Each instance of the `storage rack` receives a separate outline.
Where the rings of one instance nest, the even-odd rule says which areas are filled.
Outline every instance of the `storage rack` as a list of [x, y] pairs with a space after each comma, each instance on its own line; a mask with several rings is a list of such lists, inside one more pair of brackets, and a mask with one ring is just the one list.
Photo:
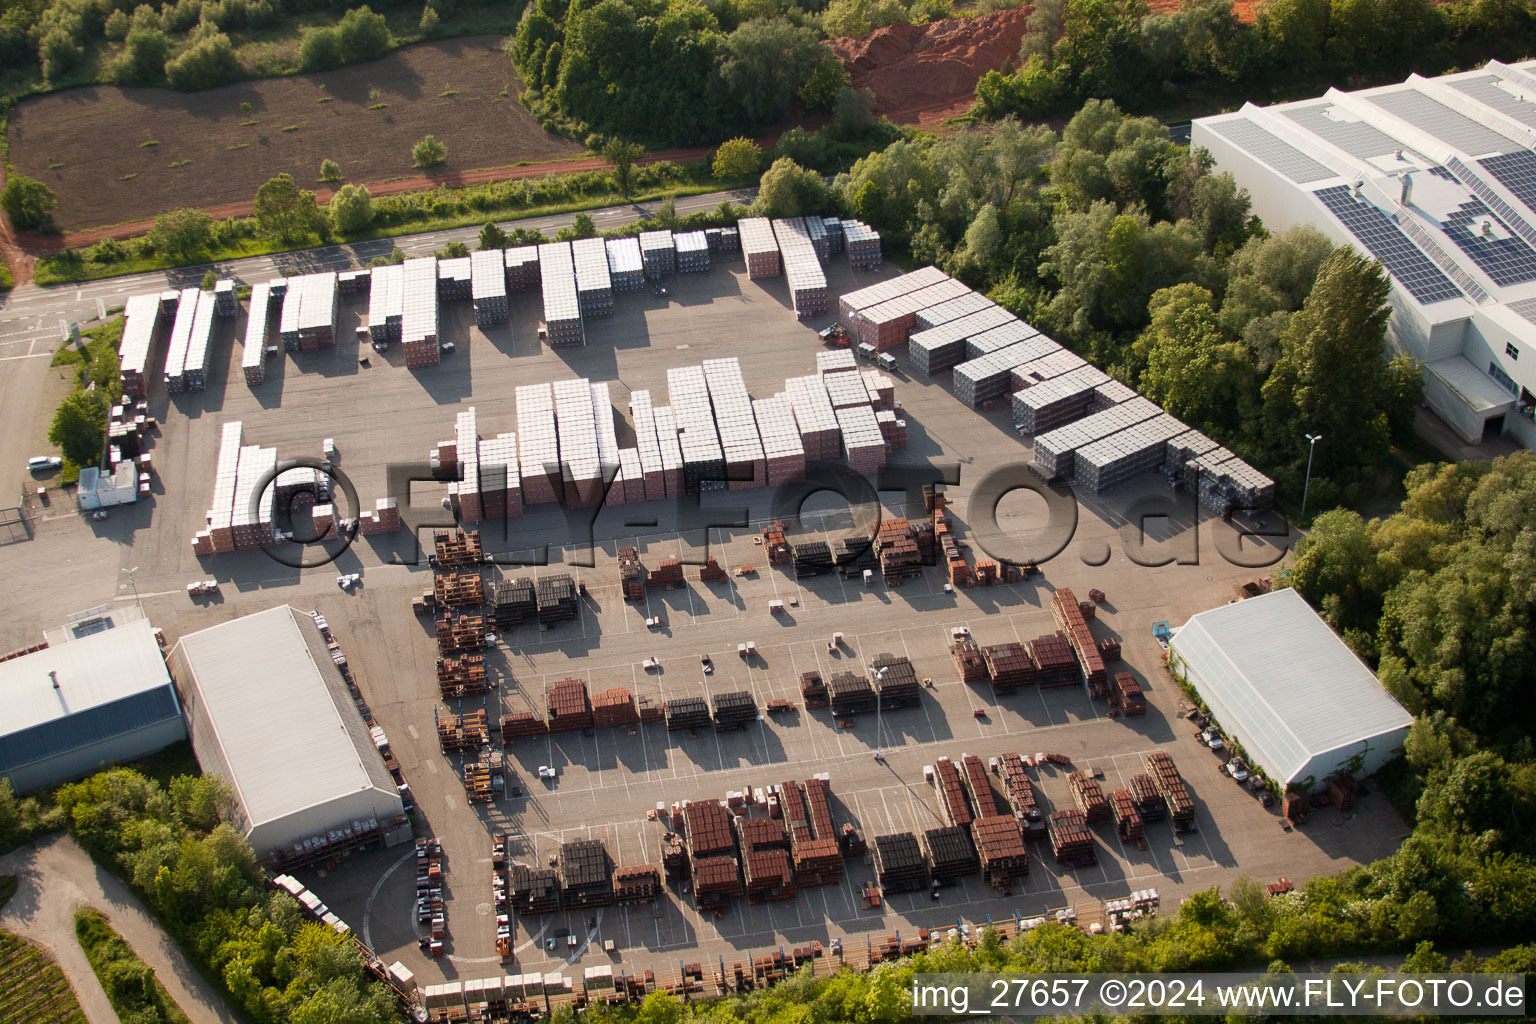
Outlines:
[[694, 273], [707, 272], [710, 268], [709, 244], [705, 231], [696, 231], [675, 233], [673, 237], [675, 253], [676, 269], [678, 273]]
[[934, 284], [898, 295], [879, 304], [862, 309], [854, 322], [859, 340], [883, 351], [907, 341], [918, 312], [971, 292], [965, 285], [951, 278]]
[[126, 301], [123, 332], [119, 348], [120, 360], [120, 377], [124, 394], [136, 398], [144, 398], [147, 393], [146, 373], [149, 372], [151, 352], [162, 309], [162, 295], [158, 293], [132, 296]]
[[1139, 475], [1157, 469], [1163, 458], [1167, 441], [1187, 431], [1187, 425], [1164, 413], [1079, 449], [1074, 454], [1074, 479], [1094, 494], [1099, 494]]
[[584, 333], [571, 244], [567, 242], [541, 244], [538, 248], [539, 265], [547, 341], [551, 347], [585, 345]]
[[1015, 880], [1029, 875], [1028, 854], [1022, 829], [1018, 820], [1010, 815], [991, 815], [975, 819], [972, 825], [972, 835], [978, 854], [983, 877], [995, 888], [1006, 894], [1011, 894]]
[[1033, 639], [1029, 644], [1030, 659], [1035, 671], [1036, 684], [1041, 688], [1081, 685], [1081, 671], [1072, 647], [1063, 633]]
[[1161, 409], [1153, 402], [1140, 396], [1129, 401], [1035, 437], [1030, 469], [1048, 481], [1070, 473], [1075, 467], [1075, 453], [1078, 449], [1161, 414]]
[[675, 832], [667, 831], [660, 836], [659, 845], [663, 871], [669, 879], [681, 878], [689, 874], [688, 856], [682, 837]]
[[638, 238], [642, 254], [642, 260], [645, 276], [652, 281], [676, 272], [677, 265], [675, 240], [671, 232], [664, 230], [641, 231]]
[[593, 714], [586, 684], [581, 680], [567, 677], [552, 684], [546, 692], [548, 730], [552, 733], [582, 731], [593, 727]]
[[436, 260], [432, 257], [418, 257], [405, 260], [402, 266], [402, 304], [401, 339], [407, 367], [412, 369], [436, 365], [440, 363], [437, 275]]
[[781, 263], [778, 245], [771, 223], [767, 218], [750, 217], [741, 219], [737, 225], [748, 272], [748, 278], [752, 280], [781, 276]]
[[482, 578], [477, 570], [472, 572], [444, 572], [436, 574], [434, 580], [434, 594], [438, 604], [454, 606], [472, 606], [477, 607], [484, 603], [484, 587]]
[[[1012, 395], [1013, 426], [1016, 431], [1031, 435], [1048, 432], [1088, 414], [1098, 386], [1110, 380], [1103, 372], [1091, 366], [1083, 365], [1072, 371], [1019, 388]], [[1016, 386], [1021, 368], [1016, 368], [1011, 375]]]
[[805, 474], [806, 452], [790, 400], [783, 394], [767, 399], [752, 400], [752, 409], [765, 458], [765, 482], [769, 487], [804, 480]]
[[1110, 810], [1099, 782], [1083, 771], [1074, 771], [1068, 775], [1068, 783], [1074, 802], [1088, 823], [1095, 823], [1110, 819]]
[[738, 359], [732, 358], [706, 360], [702, 367], [724, 458], [729, 490], [738, 490], [764, 486], [767, 481], [764, 449], [759, 436], [750, 398], [743, 380]]
[[508, 291], [516, 291], [530, 289], [540, 284], [541, 274], [539, 267], [539, 248], [536, 244], [509, 248], [503, 250]]
[[455, 614], [449, 610], [436, 616], [435, 625], [440, 654], [446, 656], [461, 652], [477, 651], [483, 648], [485, 632], [483, 618], [477, 615]]
[[985, 674], [991, 678], [993, 693], [1002, 695], [1014, 692], [1020, 686], [1034, 684], [1036, 671], [1023, 644], [1015, 642], [1000, 643], [981, 648], [981, 657], [985, 665]]
[[882, 709], [889, 710], [920, 706], [921, 688], [916, 671], [908, 658], [882, 653], [870, 663], [877, 679], [876, 690]]
[[821, 378], [817, 375], [786, 379], [785, 392], [795, 418], [806, 461], [815, 461], [839, 457], [841, 450], [841, 429]]
[[621, 595], [626, 601], [643, 602], [645, 598], [645, 581], [646, 571], [640, 562], [637, 549], [633, 546], [626, 545], [618, 548], [617, 553]]
[[932, 880], [935, 884], [951, 882], [965, 876], [977, 873], [980, 866], [976, 850], [968, 828], [955, 826], [942, 826], [937, 828], [925, 830], [923, 834], [923, 845]]
[[703, 698], [687, 697], [668, 700], [664, 707], [666, 726], [668, 731], [695, 730], [709, 725], [711, 720], [708, 704]]
[[1047, 354], [1061, 350], [1055, 342], [1043, 335], [1037, 335], [960, 363], [953, 368], [952, 391], [957, 398], [972, 408], [977, 408], [1006, 394], [1011, 383], [1011, 371], [1016, 367]]
[[1144, 824], [1130, 790], [1122, 788], [1113, 791], [1110, 801], [1117, 834], [1123, 842], [1141, 842], [1144, 838]]
[[478, 531], [455, 530], [451, 533], [442, 531], [434, 533], [434, 542], [433, 567], [438, 570], [463, 567], [476, 567], [483, 563], [483, 552]]
[[402, 339], [404, 306], [404, 268], [402, 264], [373, 268], [367, 323], [371, 340], [375, 347], [382, 349], [391, 341]]
[[445, 752], [474, 752], [489, 743], [489, 729], [485, 709], [481, 709], [471, 712], [449, 715], [437, 714], [436, 727], [441, 749]]
[[558, 501], [563, 492], [558, 436], [556, 426], [553, 390], [549, 383], [518, 386], [515, 392], [517, 424], [518, 456], [524, 505], [540, 504]]
[[847, 671], [834, 673], [826, 683], [832, 712], [836, 715], [843, 716], [876, 711], [877, 698], [872, 684], [867, 676]]
[[611, 286], [614, 292], [627, 292], [640, 290], [644, 282], [644, 273], [642, 256], [639, 241], [633, 237], [606, 240], [605, 247]]
[[909, 364], [923, 375], [931, 375], [952, 367], [967, 359], [967, 340], [1010, 325], [1016, 325], [1017, 341], [1036, 335], [1038, 331], [1019, 320], [1002, 307], [990, 304], [974, 312], [938, 323], [930, 327], [923, 327], [924, 318], [941, 310], [949, 309], [959, 304], [973, 304], [979, 296], [974, 292], [918, 313], [914, 331], [908, 338]]
[[805, 319], [824, 314], [828, 308], [828, 286], [822, 266], [823, 256], [819, 254], [812, 240], [807, 222], [801, 218], [772, 220], [772, 229], [778, 244], [794, 310], [798, 318]]
[[880, 888], [884, 894], [926, 890], [930, 883], [930, 877], [918, 839], [910, 831], [876, 837], [873, 841], [873, 863]]
[[445, 700], [488, 692], [490, 688], [483, 656], [467, 654], [455, 657], [440, 658], [435, 665], [441, 695]]
[[562, 843], [558, 852], [558, 864], [563, 895], [562, 902], [566, 908], [591, 908], [611, 905], [613, 899], [612, 864], [605, 847], [600, 840], [580, 839]]
[[1154, 751], [1144, 757], [1144, 764], [1166, 806], [1168, 817], [1176, 831], [1181, 832], [1195, 829], [1194, 812], [1194, 802], [1170, 755], [1163, 751]]
[[1133, 398], [1138, 394], [1135, 390], [1118, 380], [1110, 379], [1095, 389], [1089, 409], [1090, 414], [1099, 412], [1112, 406], [1120, 404]]
[[[242, 368], [245, 381], [248, 387], [255, 387], [264, 383], [264, 374], [270, 293], [270, 285], [264, 283], [252, 285], [242, 358]], [[128, 336], [125, 323], [124, 337]]]
[[606, 242], [600, 238], [584, 238], [575, 240], [571, 244], [571, 248], [580, 312], [583, 318], [611, 315], [614, 304], [614, 289], [610, 273]]
[[713, 696], [713, 719], [716, 732], [722, 732], [743, 729], [758, 719], [759, 711], [755, 699], [750, 691], [734, 691]]
[[597, 507], [603, 503], [604, 487], [601, 459], [598, 445], [597, 422], [590, 382], [584, 378], [553, 382], [552, 389], [555, 422], [558, 434], [562, 497], [568, 509]]
[[703, 367], [699, 366], [671, 367], [667, 372], [668, 389], [683, 461], [683, 480], [685, 493], [691, 495], [705, 492], [725, 490], [727, 486], [725, 456], [716, 427], [709, 388]]
[[1166, 804], [1152, 776], [1144, 773], [1138, 773], [1130, 778], [1130, 791], [1137, 810], [1143, 821], [1149, 823], [1163, 821], [1166, 816]]
[[961, 766], [966, 793], [970, 801], [974, 818], [990, 817], [998, 813], [997, 802], [987, 777], [986, 768], [978, 756], [971, 754], [962, 754]]
[[507, 320], [509, 312], [505, 267], [503, 253], [499, 248], [476, 251], [471, 257], [471, 291], [477, 322], [482, 327]]
[[472, 283], [472, 257], [458, 257], [440, 260], [438, 264], [438, 290], [440, 301], [458, 301], [471, 299], [473, 294]]
[[940, 757], [935, 760], [933, 782], [943, 819], [950, 825], [965, 827], [974, 819], [964, 794], [964, 788], [959, 771], [949, 757]]
[[579, 606], [575, 581], [567, 573], [539, 578], [535, 587], [537, 615], [541, 629], [546, 629], [555, 624], [577, 618]]
[[861, 221], [843, 219], [841, 223], [842, 233], [850, 266], [854, 269], [874, 270], [879, 268], [881, 261], [880, 234]]
[[1091, 834], [1088, 830], [1083, 812], [1073, 809], [1064, 809], [1051, 813], [1046, 821], [1054, 857], [1060, 864], [1071, 867], [1087, 867], [1097, 862]]
[[1052, 594], [1052, 609], [1055, 622], [1073, 649], [1081, 666], [1083, 678], [1092, 696], [1103, 697], [1107, 695], [1107, 679], [1105, 666], [1080, 604], [1070, 588], [1060, 588]]
[[874, 474], [884, 467], [887, 459], [887, 450], [883, 434], [872, 408], [866, 405], [835, 410], [842, 438], [844, 450], [849, 467], [853, 472], [867, 475]]

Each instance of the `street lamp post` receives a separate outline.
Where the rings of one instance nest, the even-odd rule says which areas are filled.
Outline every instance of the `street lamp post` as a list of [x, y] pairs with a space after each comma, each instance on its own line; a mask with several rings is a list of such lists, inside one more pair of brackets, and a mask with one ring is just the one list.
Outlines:
[[139, 567], [124, 568], [119, 571], [127, 576], [134, 595], [135, 604], [142, 609], [141, 602], [137, 591], [135, 575]]
[[883, 762], [882, 739], [882, 703], [880, 691], [880, 684], [887, 670], [887, 666], [877, 669], [871, 667], [870, 671], [876, 685], [877, 723], [876, 748], [874, 756], [876, 761]]
[[1306, 434], [1309, 444], [1309, 454], [1304, 487], [1303, 503], [1301, 509], [1301, 519], [1305, 517], [1310, 481], [1310, 472], [1316, 443], [1322, 439], [1322, 435]]

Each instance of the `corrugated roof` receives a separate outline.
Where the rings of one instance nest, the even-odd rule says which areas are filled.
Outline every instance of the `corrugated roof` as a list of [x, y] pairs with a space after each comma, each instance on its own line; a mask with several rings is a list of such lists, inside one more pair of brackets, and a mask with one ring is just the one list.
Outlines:
[[1222, 723], [1244, 734], [1250, 755], [1290, 780], [1315, 755], [1409, 726], [1413, 717], [1389, 695], [1374, 675], [1294, 589], [1284, 589], [1196, 614], [1174, 635], [1173, 648], [1198, 679], [1202, 697], [1241, 719]]
[[234, 778], [228, 780], [253, 827], [364, 789], [375, 788], [391, 793], [396, 791], [311, 617], [286, 605], [221, 624], [183, 637], [179, 646], [195, 678], [181, 682], [195, 687]]
[[[0, 664], [0, 707], [4, 707], [2, 734], [12, 734], [165, 686], [171, 681], [148, 619], [140, 619]], [[56, 690], [50, 672], [56, 672], [59, 685]]]

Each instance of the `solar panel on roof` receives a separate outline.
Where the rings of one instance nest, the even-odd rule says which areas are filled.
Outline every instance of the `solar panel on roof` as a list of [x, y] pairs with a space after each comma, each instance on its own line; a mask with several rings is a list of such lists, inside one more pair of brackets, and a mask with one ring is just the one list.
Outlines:
[[1528, 209], [1536, 211], [1536, 154], [1523, 148], [1511, 152], [1482, 159], [1477, 163], [1520, 200]]
[[[1497, 217], [1479, 200], [1472, 199], [1458, 207], [1441, 225], [1443, 231], [1498, 285], [1503, 286], [1536, 280], [1536, 251], [1523, 240], [1509, 233], [1509, 226]], [[1506, 233], [1505, 238], [1482, 234], [1480, 226], [1484, 220], [1496, 225]]]
[[1536, 296], [1508, 303], [1508, 308], [1532, 324], [1536, 324]]
[[1294, 182], [1303, 184], [1334, 177], [1335, 172], [1248, 119], [1235, 119], [1207, 124], [1210, 129], [1246, 150]]
[[1416, 89], [1405, 88], [1363, 97], [1372, 103], [1473, 156], [1489, 153], [1499, 153], [1520, 148], [1518, 143], [1456, 111]]
[[1536, 103], [1519, 99], [1498, 86], [1499, 79], [1493, 75], [1486, 75], [1471, 78], [1445, 81], [1451, 87], [1491, 108], [1501, 112], [1532, 127], [1536, 127]]
[[1284, 115], [1313, 134], [1354, 156], [1367, 159], [1392, 153], [1403, 147], [1402, 143], [1366, 122], [1338, 120], [1327, 115], [1326, 110], [1338, 109], [1327, 103], [1283, 110]]
[[1372, 204], [1352, 198], [1348, 186], [1336, 186], [1319, 190], [1314, 194], [1370, 253], [1383, 263], [1393, 278], [1418, 301], [1425, 304], [1461, 297], [1462, 293], [1441, 270], [1430, 261], [1389, 218]]

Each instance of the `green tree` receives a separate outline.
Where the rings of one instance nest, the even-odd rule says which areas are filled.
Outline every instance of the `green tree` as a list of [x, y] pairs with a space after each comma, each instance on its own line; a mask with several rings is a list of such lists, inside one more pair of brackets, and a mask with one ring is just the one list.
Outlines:
[[1292, 312], [1299, 308], [1311, 291], [1320, 266], [1333, 247], [1327, 238], [1314, 228], [1302, 225], [1272, 235], [1250, 238], [1227, 263], [1228, 284], [1221, 308], [1221, 321], [1224, 328], [1234, 334], [1242, 332], [1245, 326], [1256, 318], [1276, 312]]
[[108, 403], [107, 395], [101, 390], [75, 392], [67, 397], [57, 409], [48, 434], [49, 441], [60, 449], [68, 461], [79, 467], [96, 466], [100, 460], [107, 421]]
[[579, 212], [574, 217], [571, 230], [574, 238], [588, 238], [595, 237], [597, 233], [595, 225], [591, 216], [584, 212]]
[[602, 148], [602, 155], [613, 167], [615, 181], [624, 197], [628, 198], [633, 191], [636, 161], [644, 154], [644, 147], [638, 144], [615, 138], [607, 141]]
[[752, 124], [766, 124], [784, 111], [795, 94], [821, 64], [837, 59], [810, 28], [796, 26], [781, 18], [759, 18], [742, 25], [725, 40], [725, 55], [720, 74]]
[[874, 95], [871, 90], [843, 87], [837, 91], [833, 105], [834, 115], [830, 129], [833, 135], [840, 139], [852, 139], [861, 137], [877, 123], [873, 111]]
[[1241, 347], [1226, 339], [1209, 304], [1199, 304], [1168, 318], [1153, 314], [1153, 321], [1146, 331], [1152, 336], [1146, 371], [1141, 380], [1144, 392], [1170, 414], [1198, 427], [1220, 433], [1234, 433], [1241, 425], [1242, 411], [1253, 407], [1255, 398], [1254, 375]]
[[418, 28], [424, 36], [430, 36], [437, 32], [440, 25], [440, 17], [433, 6], [425, 5], [418, 23]]
[[57, 203], [54, 193], [43, 183], [19, 173], [9, 173], [5, 189], [0, 194], [0, 205], [16, 228], [22, 230], [37, 230], [50, 225], [52, 213]]
[[761, 166], [762, 150], [752, 139], [737, 137], [722, 143], [718, 148], [713, 159], [712, 170], [714, 176], [718, 179], [727, 181], [745, 178], [757, 172]]
[[[1165, 210], [1170, 171], [1180, 168], [1178, 149], [1169, 142], [1166, 129], [1153, 118], [1127, 118], [1112, 101], [1088, 100], [1069, 121], [1056, 148], [1056, 158], [1051, 167], [1051, 178], [1072, 210], [1083, 210], [1097, 200], [1111, 201], [1123, 209], [1139, 202], [1155, 215]], [[1099, 0], [1073, 0], [1075, 4]]]
[[482, 227], [478, 241], [479, 250], [501, 249], [506, 248], [508, 244], [506, 233], [493, 221], [489, 221]]
[[832, 0], [823, 17], [823, 29], [829, 37], [846, 37], [866, 35], [874, 30], [888, 25], [913, 22], [914, 17], [900, 0]]
[[172, 88], [185, 91], [202, 90], [225, 84], [240, 76], [242, 68], [229, 37], [223, 33], [215, 32], [201, 37], [188, 49], [165, 65], [165, 73]]
[[135, 28], [127, 34], [125, 50], [111, 68], [112, 81], [125, 85], [148, 85], [157, 84], [164, 80], [166, 63], [171, 47], [170, 38], [158, 28]]
[[1245, 242], [1250, 218], [1251, 200], [1247, 190], [1238, 187], [1234, 178], [1229, 172], [1202, 175], [1194, 184], [1190, 216], [1202, 235], [1206, 249], [1222, 254], [1229, 253]]
[[80, 63], [83, 57], [83, 49], [73, 34], [62, 27], [50, 29], [42, 35], [38, 48], [44, 80], [51, 84], [56, 84]]
[[1257, 17], [1258, 31], [1266, 43], [1276, 68], [1284, 74], [1300, 77], [1315, 73], [1325, 60], [1325, 46], [1328, 35], [1332, 0], [1266, 0], [1258, 6]]
[[178, 260], [187, 261], [203, 252], [211, 242], [213, 223], [211, 216], [200, 210], [189, 208], [183, 208], [158, 215], [153, 226], [147, 236], [155, 251]]
[[258, 231], [267, 236], [289, 244], [301, 241], [309, 235], [316, 223], [315, 197], [313, 192], [299, 189], [290, 174], [284, 173], [269, 180], [258, 189], [254, 203], [254, 214]]
[[413, 162], [416, 166], [426, 169], [445, 163], [447, 151], [445, 146], [429, 134], [418, 141], [413, 148], [412, 153]]
[[848, 88], [851, 80], [847, 67], [828, 50], [831, 59], [822, 58], [816, 62], [797, 89], [796, 94], [807, 109], [815, 111], [836, 110], [836, 105], [842, 92]]
[[128, 13], [121, 9], [115, 9], [107, 17], [103, 26], [103, 36], [110, 41], [122, 41], [127, 35], [130, 28], [130, 21]]
[[329, 70], [339, 67], [346, 63], [341, 36], [335, 26], [317, 26], [305, 30], [300, 42], [299, 53], [299, 65], [302, 70], [311, 72]]
[[332, 198], [329, 205], [330, 216], [335, 229], [342, 234], [350, 234], [360, 230], [373, 221], [374, 211], [370, 193], [366, 186], [348, 184], [342, 186]]
[[386, 54], [392, 45], [393, 41], [384, 16], [373, 11], [365, 5], [347, 11], [336, 26], [343, 58], [348, 63], [358, 63], [376, 59]]
[[781, 157], [762, 175], [757, 203], [766, 216], [795, 217], [811, 215], [827, 207], [830, 200], [830, 194], [821, 176], [814, 171], [801, 167], [788, 158]]
[[470, 251], [465, 243], [457, 241], [452, 241], [445, 244], [443, 248], [434, 253], [440, 259], [449, 259], [462, 258], [470, 255]]
[[335, 182], [340, 180], [342, 176], [340, 167], [334, 160], [328, 159], [323, 159], [320, 166], [319, 181], [324, 182]]

